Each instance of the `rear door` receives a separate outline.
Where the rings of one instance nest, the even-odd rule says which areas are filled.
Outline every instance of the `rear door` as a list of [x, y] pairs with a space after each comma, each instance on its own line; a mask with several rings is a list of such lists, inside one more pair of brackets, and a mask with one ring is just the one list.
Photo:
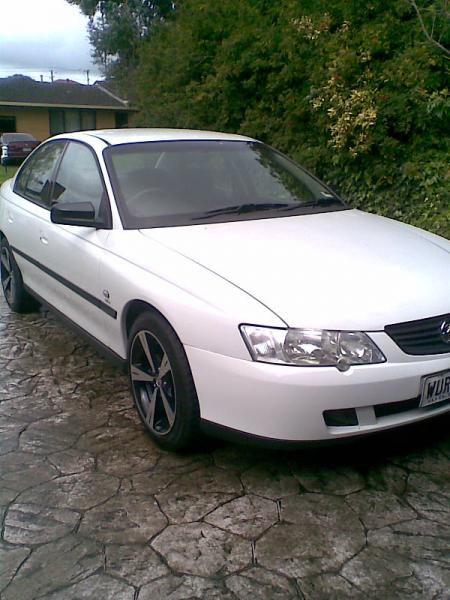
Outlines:
[[41, 146], [23, 166], [17, 176], [13, 190], [6, 190], [5, 214], [3, 218], [3, 232], [11, 245], [16, 260], [22, 273], [25, 284], [38, 294], [47, 299], [49, 279], [42, 267], [45, 263], [47, 253], [45, 232], [49, 221], [50, 195], [53, 175], [65, 148], [66, 143], [62, 141], [53, 141]]

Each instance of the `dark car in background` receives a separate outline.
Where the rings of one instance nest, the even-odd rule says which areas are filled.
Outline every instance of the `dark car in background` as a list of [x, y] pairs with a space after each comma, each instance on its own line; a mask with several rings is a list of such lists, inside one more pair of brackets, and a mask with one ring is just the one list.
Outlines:
[[4, 133], [0, 136], [1, 158], [1, 164], [5, 166], [16, 164], [20, 164], [30, 153], [35, 148], [41, 143], [35, 139], [32, 135], [25, 133]]

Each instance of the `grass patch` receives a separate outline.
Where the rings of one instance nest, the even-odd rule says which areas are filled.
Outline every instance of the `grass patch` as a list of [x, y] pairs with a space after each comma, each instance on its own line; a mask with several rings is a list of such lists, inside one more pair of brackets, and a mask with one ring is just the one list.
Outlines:
[[17, 166], [7, 166], [9, 167], [0, 166], [0, 185], [2, 184], [8, 179], [14, 176], [18, 168]]

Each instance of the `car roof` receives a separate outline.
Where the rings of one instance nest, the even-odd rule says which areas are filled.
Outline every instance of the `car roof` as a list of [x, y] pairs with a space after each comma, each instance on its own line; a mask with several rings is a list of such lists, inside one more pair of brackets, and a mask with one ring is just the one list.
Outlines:
[[239, 141], [254, 141], [253, 138], [239, 135], [208, 131], [180, 129], [134, 128], [125, 128], [123, 129], [109, 129], [86, 131], [69, 134], [64, 134], [56, 137], [62, 137], [76, 139], [83, 139], [86, 135], [98, 138], [104, 141], [110, 145], [114, 145], [152, 141], [204, 140]]

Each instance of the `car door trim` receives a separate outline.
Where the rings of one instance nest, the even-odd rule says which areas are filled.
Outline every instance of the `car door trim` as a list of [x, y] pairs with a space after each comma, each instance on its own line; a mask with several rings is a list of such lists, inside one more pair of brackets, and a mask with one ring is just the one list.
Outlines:
[[26, 260], [60, 283], [98, 308], [110, 317], [117, 320], [117, 311], [112, 308], [101, 300], [92, 295], [60, 275], [56, 273], [17, 248], [12, 246], [11, 247], [12, 251]]

